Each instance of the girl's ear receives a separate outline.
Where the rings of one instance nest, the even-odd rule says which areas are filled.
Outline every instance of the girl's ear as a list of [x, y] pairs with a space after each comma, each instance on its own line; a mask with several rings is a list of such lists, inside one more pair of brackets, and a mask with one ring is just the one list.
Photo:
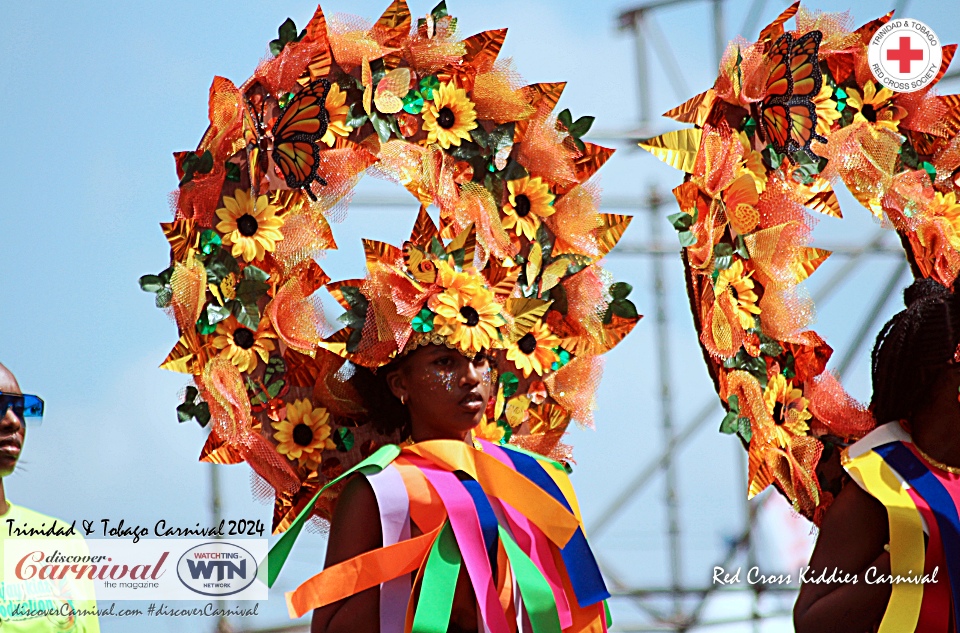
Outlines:
[[386, 383], [392, 394], [402, 402], [405, 403], [408, 397], [409, 392], [405, 383], [405, 375], [401, 368], [396, 368], [385, 376]]

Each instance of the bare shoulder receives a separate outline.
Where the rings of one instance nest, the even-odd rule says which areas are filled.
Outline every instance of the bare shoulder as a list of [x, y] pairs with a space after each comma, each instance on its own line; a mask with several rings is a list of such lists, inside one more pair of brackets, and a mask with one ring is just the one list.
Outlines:
[[382, 546], [382, 537], [377, 499], [372, 487], [363, 475], [356, 475], [348, 480], [338, 499], [333, 516], [327, 550], [326, 561], [327, 567]]

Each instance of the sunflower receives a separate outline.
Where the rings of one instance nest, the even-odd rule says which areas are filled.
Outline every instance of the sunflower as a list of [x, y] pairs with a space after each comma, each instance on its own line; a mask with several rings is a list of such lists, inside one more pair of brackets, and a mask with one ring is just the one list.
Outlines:
[[937, 191], [930, 207], [931, 216], [940, 217], [947, 221], [950, 228], [948, 235], [949, 242], [955, 249], [960, 250], [960, 201], [958, 201], [955, 193], [951, 191], [946, 194]]
[[314, 408], [308, 399], [299, 399], [286, 405], [286, 418], [270, 424], [275, 429], [274, 438], [277, 442], [277, 449], [280, 454], [299, 461], [300, 466], [306, 466], [311, 470], [318, 468], [321, 461], [321, 452], [326, 449], [334, 449], [336, 446], [331, 437], [330, 415], [326, 408], [320, 407]]
[[246, 262], [262, 260], [266, 252], [273, 252], [276, 248], [276, 243], [284, 238], [280, 230], [283, 224], [283, 219], [276, 216], [277, 208], [269, 203], [266, 195], [261, 195], [255, 200], [242, 189], [238, 189], [233, 197], [223, 196], [224, 207], [215, 210], [221, 221], [215, 226], [223, 236], [223, 246], [232, 245], [231, 254], [235, 257], [242, 255]]
[[761, 310], [757, 305], [758, 297], [754, 290], [754, 281], [750, 278], [752, 271], [746, 274], [741, 260], [737, 259], [726, 269], [720, 270], [714, 288], [715, 294], [718, 298], [729, 290], [729, 295], [741, 326], [745, 330], [755, 327], [754, 315], [760, 314]]
[[884, 87], [877, 91], [874, 82], [867, 81], [864, 86], [864, 91], [862, 97], [856, 89], [847, 89], [846, 105], [855, 109], [854, 121], [869, 122], [888, 129], [894, 132], [898, 132], [898, 124], [908, 114], [905, 109], [892, 103], [894, 93], [890, 88]]
[[518, 369], [522, 370], [524, 378], [529, 377], [534, 371], [540, 377], [557, 359], [557, 354], [552, 350], [560, 346], [560, 339], [550, 331], [548, 327], [539, 320], [530, 331], [509, 347], [506, 353], [507, 359], [514, 362]]
[[816, 109], [817, 123], [816, 132], [821, 135], [826, 136], [830, 131], [834, 122], [841, 118], [841, 114], [837, 107], [838, 103], [833, 98], [833, 88], [829, 85], [824, 83], [820, 91], [813, 99]]
[[328, 115], [328, 120], [326, 132], [319, 140], [324, 143], [329, 147], [333, 147], [337, 137], [346, 137], [355, 129], [345, 123], [349, 114], [349, 106], [345, 105], [346, 97], [346, 92], [341, 91], [337, 83], [332, 83], [331, 88], [325, 100], [325, 105]]
[[775, 425], [771, 431], [779, 446], [784, 449], [789, 447], [792, 437], [805, 436], [809, 428], [807, 422], [812, 416], [808, 409], [808, 400], [803, 397], [801, 389], [797, 388], [781, 374], [777, 373], [768, 382], [763, 394], [764, 399], [767, 409], [771, 414]]
[[548, 217], [554, 214], [555, 210], [553, 206], [554, 194], [550, 191], [549, 186], [538, 177], [525, 177], [520, 179], [507, 181], [508, 201], [503, 208], [506, 215], [503, 221], [504, 228], [509, 230], [513, 228], [517, 236], [524, 235], [531, 240], [535, 239], [537, 229], [542, 218]]
[[474, 294], [484, 289], [484, 285], [483, 278], [478, 274], [473, 274], [457, 271], [448, 261], [440, 259], [435, 262], [437, 274], [436, 283], [446, 290], [452, 290], [462, 292], [469, 294]]
[[249, 372], [255, 369], [258, 363], [257, 356], [266, 363], [268, 361], [269, 353], [275, 349], [274, 343], [270, 340], [277, 336], [267, 330], [267, 321], [262, 319], [256, 332], [240, 324], [235, 318], [232, 317], [217, 324], [213, 345], [242, 372]]
[[498, 327], [505, 324], [500, 305], [495, 301], [493, 292], [478, 286], [461, 289], [449, 289], [430, 298], [428, 305], [436, 314], [434, 324], [437, 334], [445, 336], [450, 343], [458, 346], [462, 352], [472, 355], [491, 347], [492, 340], [499, 340]]
[[466, 94], [465, 90], [456, 87], [451, 83], [442, 83], [439, 88], [434, 94], [434, 98], [423, 111], [423, 128], [428, 134], [426, 139], [428, 144], [437, 143], [444, 149], [449, 149], [450, 145], [460, 146], [462, 140], [471, 141], [469, 131], [477, 128], [475, 107]]

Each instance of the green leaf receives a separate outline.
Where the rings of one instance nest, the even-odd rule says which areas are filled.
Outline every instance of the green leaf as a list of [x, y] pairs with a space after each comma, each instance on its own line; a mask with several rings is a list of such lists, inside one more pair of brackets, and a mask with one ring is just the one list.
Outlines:
[[631, 285], [625, 282], [616, 282], [610, 286], [610, 293], [614, 300], [619, 300], [626, 299], [632, 291], [633, 289]]
[[243, 279], [236, 285], [236, 295], [237, 299], [244, 303], [255, 303], [264, 295], [270, 287], [267, 283], [260, 281], [248, 279]]
[[393, 129], [389, 121], [374, 110], [371, 110], [370, 120], [382, 144], [385, 143], [390, 139]]
[[270, 398], [275, 398], [280, 392], [285, 384], [285, 381], [281, 379], [273, 382], [267, 385], [267, 392]]
[[446, 252], [444, 247], [440, 240], [435, 236], [431, 238], [430, 247], [431, 254], [438, 258], [442, 259], [446, 259]]
[[198, 389], [194, 386], [191, 385], [186, 388], [185, 392], [184, 401], [186, 403], [194, 403], [199, 393]]
[[738, 433], [745, 441], [749, 443], [752, 438], [752, 430], [749, 418], [743, 417], [739, 417], [737, 423], [738, 421]]
[[254, 281], [265, 282], [269, 279], [270, 275], [261, 269], [253, 265], [248, 265], [243, 272], [244, 279]]
[[227, 303], [231, 312], [237, 319], [240, 324], [256, 332], [259, 325], [260, 317], [259, 309], [256, 303], [244, 303], [235, 300]]
[[214, 162], [212, 153], [208, 150], [206, 150], [201, 157], [197, 164], [196, 172], [204, 174], [210, 173], [212, 171]]
[[158, 308], [165, 308], [169, 306], [171, 302], [172, 298], [172, 289], [169, 287], [165, 287], [157, 292], [156, 296], [155, 303]]
[[224, 306], [220, 306], [214, 303], [211, 303], [206, 306], [207, 324], [214, 325], [228, 318], [233, 313], [228, 305]]
[[432, 17], [436, 20], [438, 20], [448, 15], [448, 11], [446, 5], [445, 0], [442, 0], [431, 12]]
[[355, 329], [362, 329], [365, 322], [365, 317], [358, 314], [351, 310], [343, 313], [336, 319], [341, 323], [348, 327]]
[[679, 241], [682, 246], [687, 247], [694, 246], [697, 242], [696, 236], [690, 231], [686, 230], [678, 233]]
[[719, 270], [724, 270], [729, 268], [733, 262], [733, 249], [731, 245], [726, 243], [717, 243], [714, 248], [715, 267]]
[[517, 180], [528, 176], [529, 174], [523, 166], [511, 157], [502, 173], [503, 179], [507, 181]]
[[582, 116], [568, 128], [570, 135], [578, 139], [579, 139], [587, 133], [594, 123], [595, 117], [591, 116]]
[[573, 125], [572, 120], [572, 116], [571, 111], [567, 108], [560, 112], [557, 119], [565, 128], [569, 131]]
[[783, 352], [783, 348], [778, 341], [760, 332], [759, 336], [760, 340], [760, 346], [761, 353], [771, 357], [777, 357]]
[[225, 179], [234, 182], [239, 182], [241, 179], [241, 173], [240, 166], [235, 163], [228, 161], [225, 164], [225, 168], [226, 174]]
[[279, 26], [278, 31], [279, 38], [284, 44], [297, 40], [297, 30], [294, 21], [289, 17]]
[[481, 156], [480, 146], [476, 143], [472, 142], [462, 142], [460, 146], [452, 148], [450, 154], [459, 160], [466, 161], [470, 161], [480, 156]]
[[361, 292], [359, 288], [354, 286], [342, 285], [339, 289], [341, 294], [352, 310], [365, 317], [368, 305], [368, 300]]
[[542, 261], [547, 262], [551, 256], [553, 245], [553, 237], [549, 232], [545, 224], [541, 222], [537, 229], [536, 236], [536, 240], [541, 246]]
[[357, 129], [361, 127], [369, 120], [368, 117], [363, 109], [362, 104], [358, 102], [359, 103], [354, 103], [346, 120], [346, 125]]
[[499, 378], [499, 382], [502, 384], [503, 390], [503, 394], [505, 398], [510, 398], [516, 393], [519, 386], [519, 378], [512, 372], [503, 372]]
[[735, 434], [738, 429], [738, 413], [730, 410], [724, 417], [721, 422], [719, 430], [721, 433], [728, 434]]
[[550, 291], [550, 297], [553, 302], [550, 307], [551, 310], [555, 310], [562, 315], [566, 315], [568, 311], [568, 301], [566, 291], [562, 283], [553, 287]]
[[738, 396], [734, 395], [729, 395], [727, 402], [727, 406], [729, 411], [733, 411], [739, 413], [739, 403]]
[[610, 307], [612, 311], [612, 313], [621, 318], [629, 319], [638, 318], [638, 313], [636, 307], [632, 302], [626, 299], [613, 301]]
[[205, 258], [205, 265], [207, 272], [207, 281], [219, 286], [223, 279], [231, 273], [235, 273], [239, 272], [239, 266], [235, 258], [230, 254], [229, 249], [217, 249], [212, 255]]
[[500, 150], [511, 145], [513, 142], [515, 131], [515, 123], [511, 122], [497, 126], [489, 134], [489, 147], [494, 154]]
[[783, 155], [778, 154], [772, 146], [767, 146], [760, 152], [764, 163], [770, 170], [775, 170], [779, 168], [783, 160]]
[[920, 161], [918, 154], [909, 141], [905, 141], [900, 149], [901, 163], [910, 169], [919, 169]]
[[737, 235], [735, 239], [734, 246], [734, 252], [738, 255], [745, 260], [750, 260], [750, 255], [748, 250], [744, 239], [742, 235]]
[[693, 216], [685, 212], [682, 211], [666, 216], [671, 225], [678, 231], [684, 231], [689, 229], [693, 225], [694, 221]]
[[156, 293], [165, 288], [166, 284], [158, 275], [144, 275], [139, 280], [140, 287], [143, 291]]
[[469, 132], [470, 136], [477, 145], [482, 148], [487, 149], [489, 145], [490, 138], [483, 128], [484, 127], [478, 125], [478, 126]]
[[356, 352], [361, 341], [362, 335], [362, 329], [354, 329], [350, 334], [347, 341], [346, 346], [346, 350], [351, 353]]

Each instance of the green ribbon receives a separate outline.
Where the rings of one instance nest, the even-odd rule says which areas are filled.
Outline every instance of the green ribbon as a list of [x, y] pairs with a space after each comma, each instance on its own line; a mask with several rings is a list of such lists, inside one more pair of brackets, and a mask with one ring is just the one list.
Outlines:
[[446, 633], [450, 619], [457, 581], [462, 565], [462, 556], [448, 519], [433, 544], [425, 566], [422, 583], [412, 628], [412, 633]]
[[603, 601], [606, 625], [608, 629], [613, 626], [613, 622], [611, 612], [607, 600]]
[[349, 476], [357, 472], [361, 472], [365, 474], [378, 472], [394, 461], [401, 451], [400, 446], [389, 444], [381, 447], [367, 458], [357, 464], [323, 486], [304, 508], [268, 553], [266, 567], [261, 560], [259, 577], [264, 569], [268, 569], [267, 580], [267, 586], [272, 587], [276, 580], [291, 551], [294, 544], [306, 522], [312, 514], [314, 505], [325, 490]]
[[534, 633], [561, 633], [558, 611], [551, 587], [536, 565], [517, 544], [512, 537], [502, 526], [498, 526], [500, 539], [504, 546], [505, 551], [518, 583], [522, 600], [530, 618]]

